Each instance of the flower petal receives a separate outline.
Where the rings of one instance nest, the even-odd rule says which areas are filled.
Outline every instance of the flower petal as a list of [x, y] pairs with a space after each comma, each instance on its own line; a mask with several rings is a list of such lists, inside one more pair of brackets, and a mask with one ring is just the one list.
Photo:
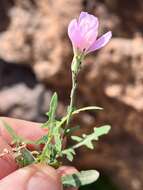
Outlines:
[[99, 23], [98, 18], [92, 15], [87, 13], [88, 12], [81, 12], [80, 17], [79, 15], [78, 23], [81, 39], [79, 49], [80, 47], [81, 51], [88, 49], [93, 43], [96, 39], [98, 34], [98, 29]]
[[74, 19], [69, 23], [68, 30], [68, 35], [72, 42], [72, 39], [74, 35], [76, 29], [77, 31], [77, 21], [78, 20]]
[[93, 45], [91, 45], [89, 49], [88, 48], [87, 53], [92, 52], [99, 49], [103, 47], [108, 43], [112, 36], [112, 32], [110, 31], [106, 33], [93, 43]]
[[79, 17], [78, 22], [79, 22], [87, 16], [89, 14], [86, 12], [81, 12]]
[[88, 50], [91, 45], [96, 41], [98, 34], [98, 30], [95, 30], [93, 27], [93, 29], [88, 31], [84, 37], [85, 41], [84, 39], [85, 43], [85, 45], [84, 45], [86, 50]]
[[80, 15], [78, 22], [79, 28], [83, 36], [90, 30], [94, 28], [94, 30], [98, 30], [99, 22], [98, 23], [98, 18], [92, 15], [85, 12], [82, 12]]
[[73, 45], [73, 46], [78, 47], [81, 42], [81, 38], [80, 31], [78, 26], [77, 19], [73, 19], [70, 23], [68, 27], [68, 35]]

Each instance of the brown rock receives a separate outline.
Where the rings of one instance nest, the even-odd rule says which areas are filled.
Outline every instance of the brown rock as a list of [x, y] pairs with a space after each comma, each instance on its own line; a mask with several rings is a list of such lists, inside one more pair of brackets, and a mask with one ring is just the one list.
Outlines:
[[80, 10], [81, 6], [81, 0], [77, 0], [77, 1], [73, 3], [70, 0], [47, 1], [48, 0], [34, 1], [27, 0], [23, 1], [15, 0], [13, 6], [7, 11], [10, 16], [10, 22], [7, 28], [7, 30], [0, 34], [0, 58], [6, 61], [20, 64], [22, 63], [29, 64], [33, 67], [38, 79], [44, 81], [49, 82], [53, 80], [55, 81], [55, 77], [61, 77], [61, 83], [66, 82], [65, 77], [66, 77], [64, 71], [67, 67], [67, 57], [69, 60], [69, 55], [71, 51], [71, 48], [69, 48], [69, 44], [66, 37], [67, 33], [67, 25], [72, 16], [77, 14]]

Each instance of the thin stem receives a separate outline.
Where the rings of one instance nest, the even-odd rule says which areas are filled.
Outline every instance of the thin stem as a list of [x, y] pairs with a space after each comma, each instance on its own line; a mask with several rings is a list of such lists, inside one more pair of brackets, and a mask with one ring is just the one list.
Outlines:
[[72, 73], [72, 88], [70, 96], [70, 104], [68, 108], [68, 112], [67, 125], [68, 125], [71, 119], [74, 105], [75, 98], [75, 94], [77, 86], [76, 74], [73, 72]]
[[45, 160], [46, 160], [48, 156], [46, 154], [48, 147], [52, 139], [52, 137], [51, 139], [49, 135], [47, 136], [49, 137], [48, 140], [45, 145], [42, 152], [41, 157], [40, 155], [41, 162], [45, 162]]
[[70, 103], [68, 107], [68, 114], [67, 121], [67, 125], [69, 125], [72, 115], [73, 110], [74, 111], [75, 95], [77, 87], [77, 77], [80, 70], [81, 63], [83, 58], [83, 54], [79, 55], [75, 55], [73, 59], [71, 67], [72, 75], [72, 88], [70, 96]]
[[47, 142], [45, 144], [41, 154], [39, 158], [41, 163], [45, 163], [48, 157], [49, 161], [50, 159], [51, 149], [48, 149], [48, 147], [50, 144], [53, 138], [53, 127], [55, 126], [51, 125], [49, 128], [48, 135], [47, 133], [48, 138]]

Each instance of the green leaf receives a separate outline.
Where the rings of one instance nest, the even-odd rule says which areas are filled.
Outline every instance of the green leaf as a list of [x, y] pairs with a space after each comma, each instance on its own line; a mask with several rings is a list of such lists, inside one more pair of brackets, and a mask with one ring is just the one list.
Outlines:
[[83, 134], [82, 137], [83, 137], [81, 141], [77, 144], [73, 147], [76, 148], [77, 148], [81, 146], [85, 146], [91, 149], [93, 149], [92, 141], [95, 140], [97, 141], [98, 140], [100, 136], [107, 134], [111, 128], [109, 125], [105, 125], [107, 126], [103, 126], [98, 128], [95, 127], [93, 133], [92, 133], [88, 135]]
[[48, 141], [48, 137], [49, 136], [45, 135], [43, 136], [39, 139], [36, 141], [35, 140], [35, 144], [40, 145], [40, 144], [44, 144]]
[[2, 120], [2, 121], [4, 125], [3, 125], [10, 135], [14, 144], [16, 144], [17, 142], [17, 144], [21, 143], [30, 144], [36, 144], [36, 142], [34, 141], [29, 140], [25, 139], [22, 137], [18, 135], [17, 135], [15, 131], [9, 124]]
[[21, 155], [22, 153], [23, 161], [23, 167], [31, 164], [35, 161], [35, 159], [33, 155], [31, 153], [27, 148], [22, 148], [20, 151]]
[[43, 128], [47, 128], [52, 127], [54, 122], [55, 122], [55, 116], [58, 103], [58, 97], [56, 92], [55, 92], [52, 97], [51, 100], [50, 105], [49, 112], [46, 113], [46, 114], [49, 118], [47, 122], [42, 125]]
[[90, 149], [94, 149], [94, 147], [91, 141], [89, 141], [86, 143], [86, 147]]
[[[54, 93], [54, 94], [51, 99], [49, 111], [47, 114], [49, 118], [49, 120], [45, 123], [44, 123], [42, 127], [44, 128], [48, 128], [47, 139], [40, 139], [42, 140], [46, 140], [45, 145], [40, 156], [39, 155], [39, 160], [44, 163], [45, 162], [48, 160], [49, 165], [52, 161], [52, 164], [56, 158], [56, 156], [60, 150], [62, 146], [61, 145], [59, 134], [58, 128], [57, 127], [57, 123], [59, 123], [59, 121], [56, 121], [55, 117], [56, 113], [56, 111], [58, 104], [58, 98], [57, 93]], [[53, 147], [53, 144], [53, 140], [55, 140], [55, 143]]]
[[[63, 150], [62, 152], [63, 154], [67, 153], [65, 154], [69, 154], [71, 153], [71, 149], [74, 150], [72, 149], [76, 149], [82, 146], [86, 146], [87, 148], [92, 149], [94, 148], [93, 143], [92, 141], [96, 141], [98, 140], [100, 136], [107, 134], [111, 128], [109, 125], [106, 125], [104, 126], [96, 128], [95, 126], [93, 133], [89, 134], [90, 135], [83, 134], [82, 137], [74, 136], [70, 137], [74, 140], [78, 142], [78, 143], [73, 146], [73, 147]], [[72, 155], [73, 157], [73, 154]]]
[[98, 140], [98, 136], [99, 137], [103, 135], [108, 134], [111, 128], [111, 126], [109, 125], [105, 125], [103, 126], [98, 128], [94, 128], [94, 132], [96, 135]]
[[20, 143], [24, 141], [22, 137], [18, 136], [14, 130], [9, 124], [2, 120], [2, 121], [4, 125], [3, 125], [10, 135], [12, 137], [13, 143]]
[[62, 148], [62, 143], [61, 132], [61, 128], [60, 128], [57, 126], [56, 125], [53, 129], [53, 133], [55, 144], [55, 148], [57, 153], [61, 152]]
[[73, 159], [73, 155], [75, 155], [75, 153], [74, 149], [70, 148], [65, 150], [64, 151], [63, 149], [62, 154], [66, 155], [67, 159], [70, 161], [74, 160]]
[[62, 177], [62, 182], [63, 186], [68, 188], [71, 187], [80, 188], [78, 187], [93, 183], [94, 182], [99, 178], [99, 172], [95, 170], [88, 170], [86, 171], [82, 171], [71, 175], [67, 175]]
[[82, 138], [78, 136], [71, 136], [71, 139], [78, 142], [81, 142]]

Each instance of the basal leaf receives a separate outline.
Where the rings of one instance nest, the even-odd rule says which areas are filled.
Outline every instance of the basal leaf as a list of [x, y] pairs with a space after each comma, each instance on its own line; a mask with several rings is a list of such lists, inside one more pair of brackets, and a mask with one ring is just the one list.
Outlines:
[[62, 177], [62, 182], [63, 186], [68, 188], [72, 187], [79, 188], [81, 186], [82, 186], [93, 183], [94, 182], [99, 178], [99, 172], [95, 170], [88, 170], [86, 171], [82, 171], [71, 175], [67, 175]]
[[26, 148], [22, 148], [20, 151], [22, 155], [23, 159], [23, 166], [26, 166], [32, 164], [35, 160], [34, 156], [32, 155], [30, 151]]

